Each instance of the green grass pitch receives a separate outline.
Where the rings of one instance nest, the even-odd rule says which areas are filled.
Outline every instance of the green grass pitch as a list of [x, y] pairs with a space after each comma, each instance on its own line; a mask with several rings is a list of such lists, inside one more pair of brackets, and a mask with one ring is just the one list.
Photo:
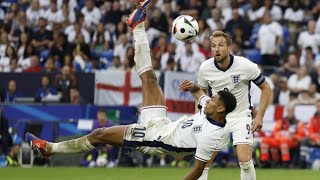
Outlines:
[[[119, 168], [108, 169], [104, 168], [81, 168], [59, 167], [51, 168], [41, 167], [35, 168], [0, 168], [0, 179], [3, 180], [170, 180], [181, 179], [191, 168]], [[320, 180], [320, 171], [305, 170], [271, 169], [257, 169], [257, 180]], [[215, 168], [209, 170], [209, 180], [240, 180], [240, 169], [235, 168], [227, 169], [213, 169]]]

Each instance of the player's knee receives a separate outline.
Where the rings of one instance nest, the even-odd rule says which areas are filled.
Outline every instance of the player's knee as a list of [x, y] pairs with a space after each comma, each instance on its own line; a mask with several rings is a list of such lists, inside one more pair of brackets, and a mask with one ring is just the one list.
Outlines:
[[154, 72], [155, 71], [146, 71], [145, 73], [141, 74], [140, 78], [141, 78], [142, 81], [149, 84], [150, 83], [157, 83], [157, 78]]
[[239, 163], [243, 163], [248, 162], [252, 159], [252, 155], [245, 153], [241, 153], [243, 154], [238, 154], [238, 159]]
[[97, 144], [102, 143], [103, 141], [103, 139], [106, 135], [107, 137], [108, 130], [107, 132], [107, 128], [97, 128], [99, 129], [95, 129], [92, 133], [89, 134], [90, 139], [94, 140], [94, 143]]
[[243, 162], [239, 161], [240, 168], [245, 171], [247, 171], [251, 169], [249, 168], [254, 168], [254, 165], [252, 159], [251, 159], [248, 161]]

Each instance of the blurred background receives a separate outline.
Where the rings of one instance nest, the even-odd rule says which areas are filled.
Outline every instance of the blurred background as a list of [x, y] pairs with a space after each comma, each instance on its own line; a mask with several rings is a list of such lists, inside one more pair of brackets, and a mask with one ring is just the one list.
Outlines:
[[[141, 167], [162, 166], [185, 167], [192, 166], [193, 156], [183, 157], [162, 156], [156, 157], [144, 155], [131, 149], [103, 146], [89, 153], [69, 155], [55, 155], [46, 160], [38, 159], [23, 141], [24, 135], [27, 131], [47, 140], [55, 142], [79, 136], [90, 132], [96, 128], [138, 122], [141, 99], [141, 82], [134, 69], [134, 50], [131, 31], [125, 24], [126, 18], [133, 8], [134, 0], [2, 0], [0, 11], [0, 95], [1, 99], [0, 142], [1, 153], [0, 166], [66, 166], [109, 167], [124, 166]], [[272, 96], [264, 121], [263, 130], [255, 134], [254, 160], [257, 167], [270, 168], [320, 168], [320, 56], [319, 52], [320, 40], [320, 1], [313, 0], [152, 0], [145, 23], [147, 35], [152, 51], [152, 62], [160, 83], [164, 91], [170, 117], [173, 121], [183, 114], [192, 114], [194, 110], [194, 99], [188, 94], [179, 92], [177, 87], [183, 79], [197, 80], [197, 72], [200, 64], [211, 56], [209, 35], [216, 30], [223, 30], [232, 37], [232, 54], [246, 57], [259, 65], [272, 89]], [[192, 43], [184, 43], [171, 36], [171, 24], [176, 17], [186, 13], [197, 19], [200, 27], [200, 33]], [[232, 146], [227, 151], [220, 152], [213, 165], [220, 167], [238, 167]], [[260, 90], [252, 84], [251, 92], [252, 102], [258, 109]]]

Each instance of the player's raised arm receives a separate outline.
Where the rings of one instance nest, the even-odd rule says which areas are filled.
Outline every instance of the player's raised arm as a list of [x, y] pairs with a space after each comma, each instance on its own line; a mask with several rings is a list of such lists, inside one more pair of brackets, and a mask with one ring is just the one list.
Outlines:
[[188, 92], [188, 91], [192, 93], [192, 94], [195, 98], [197, 101], [201, 96], [205, 95], [205, 94], [197, 83], [193, 82], [195, 81], [184, 80], [179, 86], [179, 90], [184, 92]]

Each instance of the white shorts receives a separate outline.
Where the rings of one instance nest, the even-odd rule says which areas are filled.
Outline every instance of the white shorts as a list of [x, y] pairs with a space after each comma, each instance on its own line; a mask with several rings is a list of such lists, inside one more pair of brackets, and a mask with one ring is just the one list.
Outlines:
[[150, 106], [141, 108], [141, 124], [132, 124], [127, 127], [124, 137], [124, 145], [126, 146], [135, 148], [140, 151], [144, 153], [153, 155], [160, 154], [164, 154], [169, 152], [165, 149], [158, 147], [162, 145], [156, 144], [160, 142], [156, 141], [161, 138], [160, 134], [168, 133], [163, 131], [167, 128], [163, 128], [172, 121], [167, 117], [167, 107], [163, 106]]
[[230, 133], [232, 133], [233, 145], [242, 144], [248, 144], [252, 146], [253, 146], [253, 134], [251, 130], [253, 121], [252, 116], [248, 114], [248, 115], [243, 116], [238, 118], [228, 118], [227, 121], [225, 128], [225, 132], [218, 146], [219, 151], [220, 150], [226, 150], [229, 143], [230, 137]]

